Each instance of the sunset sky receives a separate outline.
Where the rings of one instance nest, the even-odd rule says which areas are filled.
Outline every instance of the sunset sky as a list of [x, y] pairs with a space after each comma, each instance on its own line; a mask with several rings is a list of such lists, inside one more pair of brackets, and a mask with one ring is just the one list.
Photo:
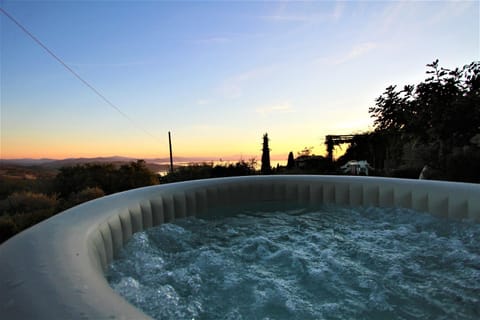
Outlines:
[[2, 1], [0, 5], [70, 67], [115, 105], [119, 110], [107, 104], [1, 13], [1, 158], [58, 158], [120, 155], [141, 158], [168, 156], [168, 131], [172, 132], [175, 156], [201, 156], [217, 158], [247, 159], [253, 156], [260, 160], [262, 135], [268, 131], [273, 157], [286, 158], [289, 151], [297, 152], [312, 145], [315, 154], [324, 154], [324, 135], [358, 133], [373, 128], [368, 109], [388, 85], [415, 84], [425, 79], [425, 65], [439, 58], [441, 66], [455, 68], [480, 59], [479, 28], [479, 1], [447, 2], [337, 1], [272, 2], [194, 1]]

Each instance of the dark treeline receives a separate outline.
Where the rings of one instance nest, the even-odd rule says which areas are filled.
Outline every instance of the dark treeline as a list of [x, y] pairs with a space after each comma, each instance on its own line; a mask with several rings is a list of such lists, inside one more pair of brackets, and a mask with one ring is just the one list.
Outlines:
[[407, 85], [402, 88], [391, 86], [387, 87], [384, 93], [376, 99], [375, 105], [368, 110], [374, 121], [375, 131], [356, 136], [340, 162], [345, 162], [352, 159], [366, 159], [377, 169], [388, 175], [390, 174], [418, 178], [420, 171], [427, 165], [427, 178], [480, 183], [480, 62], [474, 62], [459, 69], [450, 70], [439, 66], [438, 59], [427, 66], [427, 79], [416, 85]]
[[144, 160], [139, 160], [117, 167], [112, 164], [85, 164], [60, 168], [54, 182], [54, 190], [62, 198], [67, 198], [88, 188], [99, 188], [106, 194], [110, 194], [126, 190], [143, 186], [153, 185], [158, 183], [158, 176], [148, 169]]
[[160, 183], [167, 183], [191, 180], [223, 177], [238, 176], [252, 175], [256, 173], [255, 169], [256, 163], [256, 159], [252, 159], [247, 162], [242, 160], [234, 164], [220, 165], [214, 165], [211, 163], [195, 164], [191, 164], [187, 166], [180, 166], [175, 170], [160, 178]]

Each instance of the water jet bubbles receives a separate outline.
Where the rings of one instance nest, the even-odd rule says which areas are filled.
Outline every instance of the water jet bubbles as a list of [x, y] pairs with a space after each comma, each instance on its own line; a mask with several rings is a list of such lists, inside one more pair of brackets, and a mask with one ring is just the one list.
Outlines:
[[358, 318], [371, 319], [450, 318], [477, 319], [480, 305], [480, 250], [479, 245], [480, 225], [451, 221], [408, 210], [369, 208], [341, 208], [329, 206], [320, 208], [283, 212], [263, 210], [211, 220], [190, 218], [163, 225], [133, 236], [117, 260], [110, 265], [108, 276], [111, 285], [119, 294], [154, 318], [161, 319], [318, 319]]

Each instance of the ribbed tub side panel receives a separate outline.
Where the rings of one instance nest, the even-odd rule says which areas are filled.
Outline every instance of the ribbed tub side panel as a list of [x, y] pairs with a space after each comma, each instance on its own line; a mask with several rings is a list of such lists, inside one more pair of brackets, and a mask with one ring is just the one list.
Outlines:
[[445, 218], [448, 218], [449, 199], [447, 194], [442, 190], [434, 190], [434, 192], [428, 192], [428, 207], [426, 211], [430, 212], [434, 215]]
[[377, 205], [381, 207], [390, 207], [394, 206], [394, 192], [395, 186], [393, 186], [389, 184], [386, 185], [382, 187], [379, 187], [378, 192], [379, 196], [378, 197], [378, 203]]
[[166, 195], [162, 196], [164, 213], [164, 223], [173, 222], [175, 219], [175, 200], [173, 195], [171, 194], [165, 194]]
[[186, 214], [188, 217], [195, 216], [198, 214], [198, 210], [196, 194], [195, 191], [189, 190], [190, 191], [186, 191], [185, 195], [186, 207]]
[[122, 249], [123, 245], [123, 234], [121, 221], [117, 210], [117, 214], [114, 214], [108, 218], [107, 222], [111, 232], [112, 239], [113, 253], [113, 257], [115, 258], [120, 250]]
[[334, 197], [333, 204], [340, 205], [348, 205], [350, 196], [349, 193], [349, 184], [340, 182], [341, 183], [338, 183], [334, 184]]
[[153, 222], [152, 204], [150, 199], [142, 199], [139, 204], [141, 209], [142, 221], [142, 226], [143, 230], [150, 228], [154, 225]]
[[394, 201], [393, 205], [399, 207], [409, 208], [413, 208], [413, 204], [412, 191], [409, 187], [401, 185], [402, 186], [397, 186], [394, 190]]
[[316, 205], [320, 205], [324, 203], [324, 190], [323, 192], [324, 187], [323, 184], [311, 183], [310, 184], [310, 201], [311, 205], [315, 206]]
[[427, 212], [428, 210], [429, 197], [428, 193], [425, 188], [421, 188], [417, 186], [413, 186], [415, 187], [412, 187], [412, 204], [411, 209], [412, 209], [423, 212]]
[[380, 201], [380, 188], [378, 184], [374, 183], [369, 183], [367, 184], [362, 184], [363, 186], [363, 196], [362, 205], [365, 206], [378, 206]]
[[165, 222], [165, 217], [164, 200], [162, 196], [157, 196], [150, 200], [151, 209], [152, 215], [152, 225], [154, 226], [159, 225]]
[[335, 188], [335, 184], [330, 182], [327, 182], [323, 184], [322, 189], [322, 199], [324, 204], [335, 204], [336, 202]]
[[311, 194], [310, 190], [311, 188], [310, 183], [302, 183], [304, 184], [300, 184], [297, 186], [298, 190], [298, 200], [297, 200], [300, 205], [307, 205], [307, 206], [311, 204], [311, 197], [310, 199]]
[[348, 190], [349, 196], [349, 201], [348, 201], [351, 206], [363, 206], [364, 204], [364, 184], [352, 183], [349, 186], [349, 192]]
[[278, 201], [286, 198], [287, 196], [287, 188], [285, 184], [281, 184], [279, 183], [273, 185], [273, 199]]
[[299, 202], [299, 197], [298, 184], [295, 182], [291, 182], [286, 184], [286, 196], [285, 200], [290, 203], [294, 203]]
[[259, 193], [259, 200], [262, 201], [270, 201], [274, 200], [274, 184], [269, 182], [263, 182], [259, 184], [260, 188]]
[[113, 253], [114, 251], [113, 246], [113, 242], [112, 233], [109, 225], [107, 221], [106, 221], [102, 223], [101, 223], [98, 228], [100, 232], [102, 237], [102, 241], [106, 255], [106, 264], [110, 263], [113, 259]]
[[475, 196], [470, 196], [468, 200], [468, 208], [467, 212], [468, 212], [467, 218], [470, 219], [477, 220], [475, 221], [480, 221], [480, 196], [474, 197]]
[[195, 192], [196, 214], [198, 215], [206, 213], [208, 209], [208, 205], [207, 192], [205, 189], [197, 189]]
[[208, 187], [206, 190], [206, 196], [207, 210], [209, 210], [215, 208], [219, 203], [219, 199], [218, 188], [216, 187]]
[[131, 221], [131, 229], [132, 233], [135, 233], [144, 230], [143, 225], [143, 220], [142, 209], [140, 203], [135, 203], [134, 205], [129, 208], [130, 217]]
[[125, 209], [119, 210], [119, 217], [121, 226], [122, 238], [122, 247], [131, 237], [133, 233], [132, 230], [132, 223], [131, 219], [130, 210], [127, 208], [123, 208]]
[[90, 242], [89, 247], [94, 248], [93, 252], [89, 251], [89, 254], [95, 255], [91, 259], [95, 264], [97, 268], [101, 268], [98, 270], [103, 272], [107, 269], [108, 263], [107, 254], [105, 248], [105, 244], [101, 233], [99, 228], [96, 228], [90, 236], [88, 240]]
[[184, 192], [178, 192], [173, 195], [173, 204], [172, 215], [175, 219], [173, 220], [180, 219], [187, 217], [187, 208], [186, 193]]
[[454, 194], [449, 196], [448, 207], [448, 216], [449, 218], [458, 219], [464, 219], [468, 218], [468, 201], [465, 195], [459, 194]]

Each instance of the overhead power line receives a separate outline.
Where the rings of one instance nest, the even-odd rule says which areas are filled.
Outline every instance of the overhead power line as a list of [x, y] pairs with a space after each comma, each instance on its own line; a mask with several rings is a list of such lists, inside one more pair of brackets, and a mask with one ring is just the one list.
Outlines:
[[90, 83], [79, 75], [78, 73], [69, 66], [59, 57], [43, 43], [33, 34], [10, 14], [2, 8], [0, 6], [0, 11], [8, 18], [14, 23], [25, 33], [40, 46], [58, 62], [86, 86], [90, 89], [108, 105], [112, 108], [119, 113], [129, 121], [136, 127], [154, 139], [160, 141], [160, 139], [155, 136], [145, 129], [132, 119], [129, 115], [124, 112], [106, 97]]

